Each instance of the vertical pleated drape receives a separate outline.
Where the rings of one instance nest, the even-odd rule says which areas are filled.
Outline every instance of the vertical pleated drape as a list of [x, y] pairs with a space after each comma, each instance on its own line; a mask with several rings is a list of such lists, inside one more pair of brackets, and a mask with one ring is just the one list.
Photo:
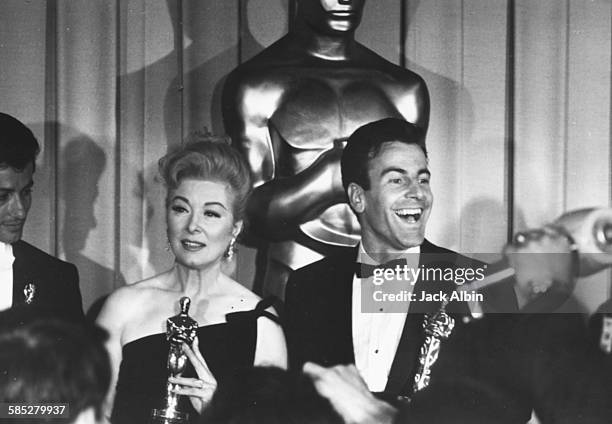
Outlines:
[[[219, 98], [226, 73], [282, 36], [289, 28], [290, 0], [3, 0], [0, 4], [0, 110], [17, 116], [34, 130], [43, 147], [35, 177], [35, 196], [24, 239], [79, 266], [85, 306], [118, 286], [147, 277], [168, 267], [173, 259], [166, 253], [164, 190], [156, 180], [156, 160], [188, 133], [205, 127], [217, 133], [223, 132]], [[612, 198], [611, 125], [612, 3], [607, 0], [368, 0], [357, 39], [389, 60], [418, 72], [429, 85], [432, 111], [428, 142], [435, 200], [427, 236], [435, 242], [467, 253], [498, 253], [510, 233], [550, 221], [566, 210], [589, 206], [609, 206]], [[609, 296], [609, 278], [600, 276], [580, 283], [577, 297], [590, 310]], [[235, 276], [246, 285], [252, 285], [255, 251], [244, 246], [240, 251]]]

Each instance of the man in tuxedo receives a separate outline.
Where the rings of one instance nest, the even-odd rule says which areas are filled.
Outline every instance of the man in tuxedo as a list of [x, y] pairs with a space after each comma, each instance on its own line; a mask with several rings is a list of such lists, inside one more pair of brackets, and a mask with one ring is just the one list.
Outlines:
[[[409, 395], [417, 368], [417, 358], [425, 337], [423, 331], [424, 313], [440, 310], [443, 295], [450, 297], [455, 283], [451, 280], [418, 278], [415, 284], [404, 285], [410, 299], [402, 302], [375, 302], [371, 290], [375, 276], [364, 275], [375, 266], [400, 258], [400, 265], [416, 270], [441, 269], [453, 271], [457, 269], [477, 269], [481, 264], [427, 241], [424, 235], [433, 200], [425, 143], [425, 130], [402, 119], [388, 118], [361, 126], [349, 138], [341, 160], [342, 182], [350, 204], [361, 226], [361, 241], [356, 249], [349, 249], [342, 255], [328, 257], [294, 272], [289, 279], [286, 301], [288, 346], [291, 366], [299, 369], [308, 360], [325, 366], [354, 363], [371, 391], [383, 392], [392, 396]], [[469, 314], [466, 302], [448, 302], [446, 312]]]
[[[373, 278], [366, 271], [370, 269], [387, 271], [389, 263], [400, 257], [411, 267], [424, 270], [440, 268], [453, 270], [480, 269], [483, 265], [427, 241], [423, 236], [433, 200], [423, 132], [408, 122], [395, 119], [385, 119], [361, 126], [349, 139], [341, 161], [343, 183], [351, 206], [361, 224], [362, 238], [359, 247], [341, 256], [329, 257], [294, 272], [287, 285], [286, 320], [290, 366], [300, 370], [307, 361], [327, 367], [353, 363], [369, 392], [382, 392], [382, 397], [398, 405], [402, 398], [411, 397], [409, 412], [420, 418], [441, 412], [446, 419], [418, 420], [414, 422], [454, 422], [452, 416], [458, 411], [498, 417], [500, 422], [527, 422], [534, 410], [543, 423], [576, 422], [581, 416], [594, 423], [608, 422], [611, 415], [605, 401], [611, 383], [598, 373], [600, 359], [587, 343], [581, 317], [526, 312], [533, 297], [528, 290], [524, 296], [514, 296], [537, 282], [531, 276], [524, 281], [525, 266], [518, 264], [517, 278], [503, 282], [504, 291], [517, 314], [496, 313], [474, 321], [465, 302], [448, 303], [446, 309], [454, 319], [454, 328], [442, 342], [437, 359], [430, 367], [430, 383], [415, 390], [415, 376], [422, 376], [420, 352], [426, 341], [424, 313], [439, 311], [443, 303], [439, 300], [421, 301], [425, 294], [453, 292], [455, 282], [417, 280], [404, 311], [393, 310], [390, 302], [373, 305], [362, 301]], [[571, 257], [569, 240], [551, 230], [550, 238], [567, 259]], [[303, 369], [319, 380], [323, 372], [310, 364]], [[452, 407], [440, 410], [441, 399], [453, 399]], [[465, 393], [474, 393], [481, 402], [476, 406]], [[350, 397], [344, 397], [343, 405], [352, 403]], [[339, 371], [336, 367], [330, 371], [332, 376]], [[488, 298], [477, 299], [486, 305]], [[380, 413], [380, 404], [372, 403]]]
[[39, 144], [31, 131], [21, 122], [8, 114], [0, 113], [0, 310], [13, 309], [17, 316], [28, 317], [32, 315], [48, 317], [52, 316], [72, 320], [79, 320], [83, 318], [82, 303], [76, 267], [53, 257], [21, 240], [23, 228], [31, 205], [36, 156], [39, 151]]

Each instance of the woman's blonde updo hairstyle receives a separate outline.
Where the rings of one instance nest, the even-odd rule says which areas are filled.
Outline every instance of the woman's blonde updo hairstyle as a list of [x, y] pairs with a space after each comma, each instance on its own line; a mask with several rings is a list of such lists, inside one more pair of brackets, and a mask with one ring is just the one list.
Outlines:
[[180, 146], [163, 157], [158, 162], [160, 175], [169, 192], [177, 188], [184, 179], [193, 179], [213, 181], [229, 185], [233, 194], [233, 213], [235, 221], [243, 220], [247, 203], [251, 190], [251, 176], [249, 168], [243, 156], [229, 144], [229, 138], [225, 137], [214, 136], [208, 133], [196, 133]]

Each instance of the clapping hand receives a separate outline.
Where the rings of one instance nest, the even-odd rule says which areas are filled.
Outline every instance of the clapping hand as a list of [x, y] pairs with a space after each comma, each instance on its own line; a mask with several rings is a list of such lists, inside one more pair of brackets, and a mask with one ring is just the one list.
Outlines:
[[518, 233], [512, 242], [504, 249], [504, 253], [509, 263], [515, 270], [515, 276], [516, 280], [515, 289], [520, 306], [534, 299], [551, 290], [568, 296], [572, 293], [575, 283], [576, 266], [574, 249], [571, 240], [561, 228], [549, 225], [540, 229], [530, 230]]
[[197, 412], [201, 414], [211, 399], [217, 387], [217, 382], [201, 354], [199, 348], [198, 336], [196, 336], [191, 347], [184, 342], [182, 346], [183, 350], [192, 364], [197, 374], [198, 378], [175, 377], [169, 377], [169, 382], [180, 386], [173, 390], [177, 394], [189, 396], [192, 405]]
[[339, 365], [329, 368], [323, 367], [308, 361], [303, 367], [303, 372], [311, 378], [319, 394], [329, 400], [332, 406], [347, 424], [380, 424], [391, 423], [396, 413], [395, 408], [373, 396], [354, 365]]

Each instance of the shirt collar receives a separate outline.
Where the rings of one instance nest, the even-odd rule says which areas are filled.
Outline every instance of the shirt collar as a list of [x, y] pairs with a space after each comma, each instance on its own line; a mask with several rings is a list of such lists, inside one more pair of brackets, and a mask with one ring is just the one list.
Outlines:
[[15, 258], [14, 258], [12, 245], [0, 241], [0, 269], [7, 269], [11, 268]]
[[[360, 240], [358, 247], [358, 251], [357, 262], [363, 263], [371, 265], [378, 265], [378, 262], [371, 258], [365, 250], [361, 241]], [[421, 248], [420, 244], [417, 246], [411, 247], [403, 251], [397, 252], [399, 257], [408, 257], [405, 255], [412, 254], [420, 254]]]

